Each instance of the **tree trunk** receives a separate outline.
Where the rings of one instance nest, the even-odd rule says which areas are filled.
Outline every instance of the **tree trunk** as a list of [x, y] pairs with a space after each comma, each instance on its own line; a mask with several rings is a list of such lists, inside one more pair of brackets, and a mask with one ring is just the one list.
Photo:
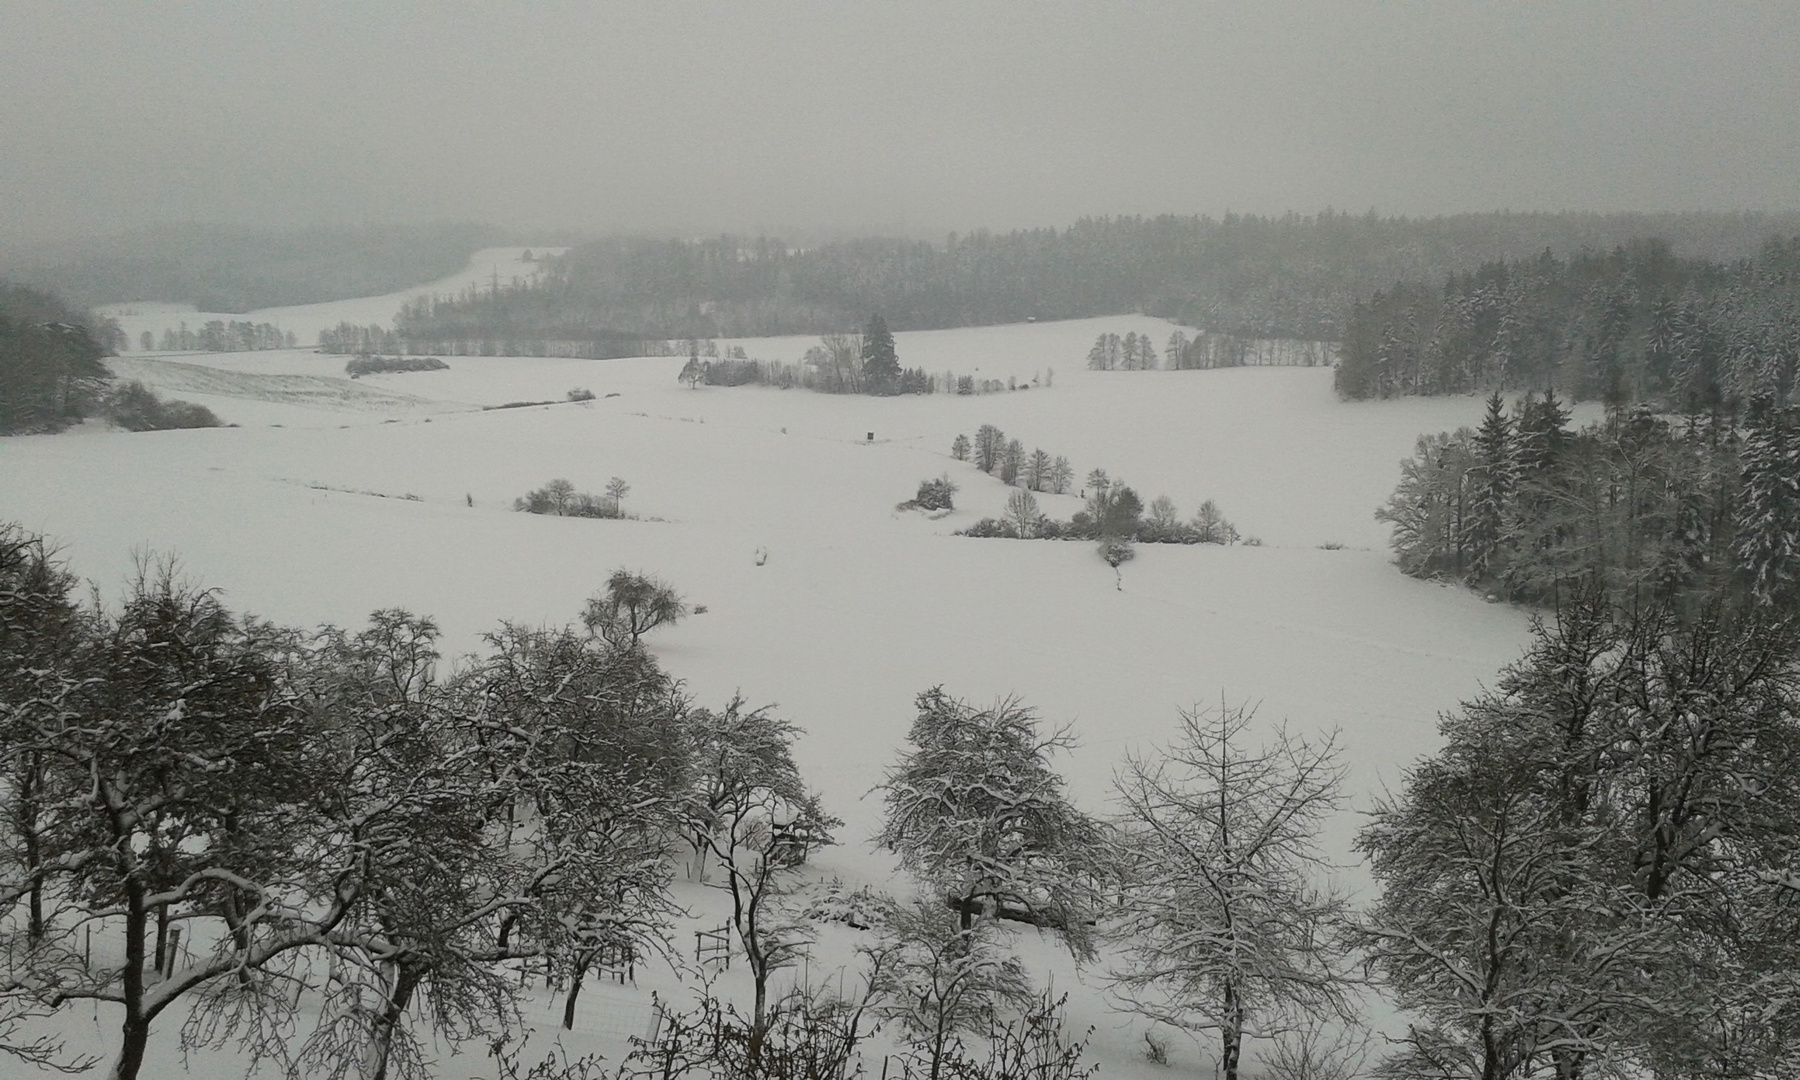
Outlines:
[[1243, 1012], [1235, 986], [1227, 983], [1224, 993], [1224, 1005], [1225, 1023], [1221, 1030], [1223, 1080], [1238, 1080], [1243, 1026]]
[[29, 876], [28, 911], [28, 941], [35, 946], [42, 941], [44, 932], [42, 856], [38, 824], [38, 789], [41, 778], [36, 751], [27, 755], [19, 777], [19, 793], [17, 803], [17, 828], [22, 838], [27, 872]]
[[160, 977], [170, 970], [168, 954], [170, 913], [169, 905], [163, 905], [157, 910], [155, 951], [154, 958], [154, 969]]
[[148, 917], [143, 907], [144, 893], [143, 886], [132, 877], [124, 883], [127, 896], [125, 919], [125, 962], [120, 972], [121, 994], [124, 1014], [119, 1055], [109, 1075], [109, 1080], [136, 1080], [143, 1064], [150, 1022], [143, 1012], [143, 981]]
[[403, 963], [398, 966], [393, 989], [376, 1024], [373, 1059], [366, 1074], [370, 1080], [386, 1080], [395, 1034], [410, 1000], [424, 973], [422, 969]]
[[577, 955], [571, 975], [571, 983], [564, 1009], [562, 1027], [566, 1030], [572, 1030], [577, 1000], [593, 953], [584, 951]]
[[132, 1011], [128, 1010], [126, 1022], [123, 1026], [120, 1054], [108, 1076], [109, 1080], [136, 1080], [143, 1064], [149, 1031], [148, 1020], [133, 1017]]

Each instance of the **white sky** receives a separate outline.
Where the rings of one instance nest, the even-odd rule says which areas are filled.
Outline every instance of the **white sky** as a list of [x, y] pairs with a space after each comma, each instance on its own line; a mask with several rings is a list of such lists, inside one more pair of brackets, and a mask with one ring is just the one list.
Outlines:
[[821, 0], [437, 3], [12, 0], [0, 6], [0, 235], [43, 234], [171, 221], [289, 224], [454, 218], [522, 225], [681, 230], [824, 228], [936, 230], [1066, 224], [1083, 214], [1344, 209], [1419, 214], [1496, 209], [1792, 209], [1800, 206], [1800, 3], [1652, 3], [1244, 2]]

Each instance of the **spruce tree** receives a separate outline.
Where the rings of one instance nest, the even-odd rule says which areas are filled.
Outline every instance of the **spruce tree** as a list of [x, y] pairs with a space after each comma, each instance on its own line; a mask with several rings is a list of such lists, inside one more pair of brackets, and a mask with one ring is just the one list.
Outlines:
[[874, 385], [890, 385], [900, 377], [900, 371], [894, 339], [881, 315], [877, 314], [872, 316], [864, 333], [862, 355], [864, 376]]
[[1796, 558], [1800, 556], [1800, 439], [1795, 431], [1800, 422], [1793, 407], [1767, 409], [1748, 435], [1741, 454], [1741, 501], [1738, 509], [1737, 554], [1752, 595], [1759, 604], [1770, 605], [1793, 585]]
[[1499, 550], [1509, 505], [1514, 489], [1512, 425], [1504, 410], [1504, 401], [1496, 390], [1488, 397], [1486, 414], [1475, 440], [1477, 461], [1473, 473], [1473, 501], [1465, 525], [1470, 577], [1478, 578], [1488, 573]]

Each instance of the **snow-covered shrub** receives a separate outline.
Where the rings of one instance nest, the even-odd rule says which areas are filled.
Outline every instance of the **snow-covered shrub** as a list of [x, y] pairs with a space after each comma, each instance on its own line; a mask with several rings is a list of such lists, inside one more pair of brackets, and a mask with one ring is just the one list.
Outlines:
[[106, 399], [106, 415], [114, 424], [134, 432], [223, 426], [222, 422], [209, 408], [186, 401], [161, 399], [140, 381], [129, 381], [115, 388]]
[[361, 354], [346, 363], [346, 372], [353, 378], [376, 373], [397, 373], [444, 370], [450, 366], [436, 357], [405, 357], [401, 356], [385, 357], [377, 355]]
[[935, 479], [928, 479], [921, 481], [914, 498], [898, 505], [897, 509], [919, 509], [929, 511], [954, 509], [953, 496], [959, 487], [945, 475]]
[[800, 916], [817, 921], [842, 923], [856, 929], [868, 929], [879, 925], [887, 900], [868, 886], [849, 887], [840, 878], [834, 877], [814, 887], [813, 895], [800, 908]]

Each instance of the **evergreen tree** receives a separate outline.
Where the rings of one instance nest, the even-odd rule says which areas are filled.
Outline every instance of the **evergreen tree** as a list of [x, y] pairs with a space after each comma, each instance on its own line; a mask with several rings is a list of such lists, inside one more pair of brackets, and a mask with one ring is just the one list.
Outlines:
[[1742, 502], [1738, 508], [1737, 557], [1754, 599], [1762, 605], [1772, 604], [1791, 589], [1800, 557], [1800, 410], [1790, 407], [1765, 409], [1744, 443], [1741, 455]]
[[1046, 491], [1050, 486], [1053, 464], [1050, 455], [1040, 448], [1034, 450], [1026, 460], [1021, 471], [1025, 485], [1032, 491]]
[[898, 379], [901, 373], [893, 336], [882, 317], [877, 313], [871, 317], [863, 337], [862, 351], [863, 373], [870, 382], [877, 385], [890, 385]]
[[971, 443], [966, 435], [959, 433], [952, 442], [951, 453], [954, 460], [963, 461], [968, 460], [971, 452]]
[[1487, 574], [1498, 553], [1505, 524], [1505, 517], [1513, 492], [1512, 428], [1500, 394], [1496, 389], [1488, 398], [1486, 415], [1475, 439], [1476, 463], [1471, 471], [1472, 498], [1464, 529], [1467, 541], [1469, 573], [1476, 578]]

